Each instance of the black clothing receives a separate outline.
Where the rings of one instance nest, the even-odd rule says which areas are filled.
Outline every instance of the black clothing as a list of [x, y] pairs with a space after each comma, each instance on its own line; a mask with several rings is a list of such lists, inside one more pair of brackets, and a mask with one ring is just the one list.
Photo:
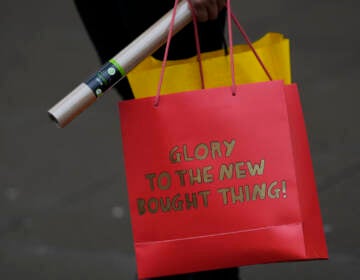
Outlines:
[[153, 278], [150, 280], [240, 280], [238, 276], [239, 272], [237, 268], [231, 268], [227, 269], [224, 269], [208, 271], [200, 272], [189, 274], [180, 275], [163, 277], [157, 278]]
[[[151, 1], [147, 0], [139, 1], [133, 0], [129, 1], [121, 0], [102, 0], [101, 2], [84, 0], [74, 0], [77, 9], [100, 58], [103, 63], [109, 60], [124, 48], [173, 7], [173, 1], [167, 0], [159, 0]], [[198, 27], [201, 51], [205, 52], [220, 49], [224, 46], [224, 29], [226, 13], [224, 9], [219, 15], [217, 20], [199, 23]], [[168, 59], [171, 60], [187, 58], [196, 55], [196, 46], [193, 27], [190, 23], [189, 25], [175, 35], [171, 42]], [[238, 268], [232, 268], [230, 269], [225, 269], [173, 276], [157, 278], [152, 280], [213, 280], [217, 279], [226, 280], [238, 280]], [[119, 82], [115, 87], [124, 99], [132, 99], [133, 95], [127, 80]], [[163, 59], [164, 47], [162, 47], [152, 55], [158, 59]]]

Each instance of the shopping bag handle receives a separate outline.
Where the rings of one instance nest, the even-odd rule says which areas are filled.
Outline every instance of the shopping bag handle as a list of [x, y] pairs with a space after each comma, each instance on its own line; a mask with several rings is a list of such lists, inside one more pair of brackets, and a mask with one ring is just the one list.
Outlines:
[[232, 11], [231, 7], [230, 0], [227, 0], [227, 2], [225, 5], [227, 9], [227, 18], [228, 28], [230, 51], [230, 62], [231, 66], [232, 82], [232, 89], [233, 95], [236, 95], [235, 68], [234, 65], [235, 65], [234, 61], [233, 48], [233, 41], [232, 22], [234, 22], [249, 47], [253, 53], [269, 79], [271, 81], [273, 80], [269, 72], [255, 49], [244, 28], [243, 28], [238, 20]]
[[[173, 29], [175, 20], [177, 5], [178, 7], [179, 0], [175, 0], [171, 21], [170, 22], [169, 31], [166, 44], [164, 55], [162, 63], [162, 67], [160, 76], [156, 95], [154, 105], [156, 108], [159, 104], [160, 100], [160, 94], [163, 81], [165, 72], [169, 49], [173, 33]], [[194, 9], [190, 0], [185, 0], [187, 1], [192, 13], [194, 28], [194, 32], [197, 54], [197, 58], [198, 62], [201, 81], [202, 88], [204, 89], [205, 87], [203, 71], [201, 56], [200, 46], [200, 42], [199, 38], [198, 31], [196, 16], [194, 10]]]
[[[245, 30], [241, 25], [232, 11], [231, 8], [230, 0], [227, 0], [225, 6], [227, 9], [227, 17], [229, 40], [230, 58], [230, 62], [232, 82], [232, 94], [236, 96], [235, 67], [233, 49], [233, 41], [232, 22], [234, 22], [249, 47], [253, 53], [269, 79], [271, 81], [273, 80], [270, 74], [254, 47]], [[176, 10], [179, 0], [175, 0], [168, 36], [163, 60], [162, 63], [162, 68], [159, 81], [158, 86], [157, 92], [155, 97], [154, 106], [156, 107], [159, 105], [161, 88], [163, 82], [168, 54], [173, 31], [174, 21], [175, 23]], [[202, 86], [203, 90], [205, 87], [201, 57], [199, 37], [198, 34], [197, 21], [193, 7], [190, 0], [187, 0], [193, 16], [194, 29], [196, 45], [197, 53]]]

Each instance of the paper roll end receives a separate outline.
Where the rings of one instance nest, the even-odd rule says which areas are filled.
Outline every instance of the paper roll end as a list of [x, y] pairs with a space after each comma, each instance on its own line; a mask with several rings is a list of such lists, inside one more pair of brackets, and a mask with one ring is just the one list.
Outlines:
[[92, 90], [84, 83], [82, 83], [71, 92], [54, 106], [48, 111], [48, 115], [51, 120], [56, 123], [58, 127], [63, 128], [69, 123], [83, 111], [96, 101], [96, 97]]

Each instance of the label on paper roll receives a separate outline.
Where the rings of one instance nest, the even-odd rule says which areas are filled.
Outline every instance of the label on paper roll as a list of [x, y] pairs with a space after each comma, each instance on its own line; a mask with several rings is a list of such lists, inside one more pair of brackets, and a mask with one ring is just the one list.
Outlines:
[[100, 70], [95, 73], [85, 82], [90, 88], [94, 93], [96, 97], [100, 96], [106, 91], [112, 87], [124, 76], [124, 72], [120, 65], [113, 61], [110, 61], [105, 64]]

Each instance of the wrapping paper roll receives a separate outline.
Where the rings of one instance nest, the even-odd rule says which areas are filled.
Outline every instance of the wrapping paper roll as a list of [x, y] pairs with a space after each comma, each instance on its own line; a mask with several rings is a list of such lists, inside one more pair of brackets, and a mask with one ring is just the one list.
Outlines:
[[[169, 26], [171, 21], [173, 10], [172, 9], [124, 49], [111, 59], [84, 82], [79, 85], [71, 92], [48, 111], [49, 116], [59, 127], [63, 128], [91, 105], [95, 102], [98, 97], [111, 88], [124, 77], [134, 68], [147, 57], [153, 53], [166, 42], [169, 30]], [[181, 1], [176, 9], [176, 15], [174, 25], [174, 35], [185, 26], [192, 21], [191, 9], [186, 1]]]

